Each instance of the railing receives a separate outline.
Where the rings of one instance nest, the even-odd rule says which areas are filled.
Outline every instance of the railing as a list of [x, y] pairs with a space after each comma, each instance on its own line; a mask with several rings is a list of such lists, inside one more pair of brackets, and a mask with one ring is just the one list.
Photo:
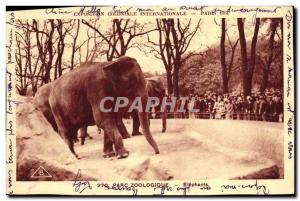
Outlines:
[[[261, 116], [263, 115], [257, 115], [254, 113], [233, 113], [229, 119], [236, 120], [245, 120], [264, 121], [277, 122], [281, 122], [284, 120], [279, 116], [271, 115], [267, 115]], [[167, 114], [167, 118], [174, 119], [176, 118], [181, 119], [186, 119], [190, 118], [195, 119], [216, 119], [216, 114], [211, 113], [207, 112], [190, 113], [176, 112], [170, 112], [168, 113]], [[157, 112], [154, 118], [161, 118], [161, 114]], [[226, 114], [224, 118], [226, 119]]]

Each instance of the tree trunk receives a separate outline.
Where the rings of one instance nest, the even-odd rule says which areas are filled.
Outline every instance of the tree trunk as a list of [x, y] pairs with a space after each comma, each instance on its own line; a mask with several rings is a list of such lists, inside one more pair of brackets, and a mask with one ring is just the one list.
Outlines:
[[225, 43], [225, 32], [226, 32], [225, 18], [222, 18], [221, 32], [220, 49], [220, 55], [222, 71], [223, 89], [223, 93], [228, 93], [228, 86], [227, 69], [226, 60]]
[[[252, 83], [252, 79], [254, 70], [256, 63], [256, 47], [258, 36], [259, 27], [260, 23], [260, 18], [256, 18], [255, 26], [254, 31], [253, 37], [252, 38], [250, 54], [249, 69], [248, 74], [249, 72], [249, 78], [251, 81]], [[251, 89], [250, 90], [251, 92]]]
[[269, 72], [269, 70], [265, 69], [263, 71], [263, 79], [262, 84], [261, 91], [264, 92], [268, 86]]
[[46, 61], [46, 55], [48, 50], [49, 57], [48, 55], [48, 61], [46, 65], [45, 64], [45, 69], [44, 82], [45, 84], [51, 81], [50, 75], [51, 67], [52, 69], [53, 52], [53, 44], [52, 40], [54, 32], [55, 27], [53, 18], [50, 20], [49, 20], [51, 25], [51, 29], [48, 37], [47, 44], [47, 50], [45, 50], [44, 57], [43, 57]]
[[76, 34], [74, 38], [73, 37], [72, 51], [71, 60], [71, 64], [70, 69], [72, 70], [74, 67], [74, 60], [76, 49], [76, 44], [79, 32], [80, 26], [80, 21], [78, 18], [77, 23], [78, 21], [77, 27]]
[[166, 72], [167, 76], [167, 86], [168, 94], [172, 94], [173, 92], [173, 87], [172, 78], [171, 71], [167, 70]]
[[179, 88], [178, 84], [179, 72], [179, 66], [178, 62], [176, 62], [174, 63], [173, 78], [173, 93], [175, 97], [179, 97]]
[[251, 90], [249, 93], [249, 84], [250, 86], [249, 80], [247, 76], [248, 72], [247, 74], [248, 69], [247, 52], [246, 41], [244, 31], [244, 25], [243, 20], [242, 18], [238, 18], [237, 21], [239, 36], [240, 40], [241, 52], [241, 62], [242, 70], [243, 88], [244, 96], [250, 95], [251, 94]]
[[274, 40], [276, 32], [277, 26], [279, 25], [279, 21], [276, 19], [272, 19], [270, 26], [270, 35], [268, 47], [268, 55], [266, 65], [264, 66], [263, 75], [262, 91], [264, 91], [266, 90], [268, 86], [270, 69], [274, 59]]
[[244, 96], [252, 95], [251, 94], [252, 84], [253, 70], [254, 72], [256, 53], [256, 48], [257, 38], [259, 27], [260, 20], [258, 17], [256, 20], [254, 33], [252, 38], [249, 63], [248, 65], [247, 51], [246, 40], [244, 30], [244, 23], [242, 18], [238, 18], [237, 21], [241, 50], [241, 63], [242, 67], [243, 87]]

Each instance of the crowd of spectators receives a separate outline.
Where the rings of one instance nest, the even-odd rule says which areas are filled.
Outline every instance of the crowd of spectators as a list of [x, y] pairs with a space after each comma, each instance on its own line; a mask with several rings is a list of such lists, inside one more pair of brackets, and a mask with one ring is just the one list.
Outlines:
[[[283, 101], [282, 94], [279, 90], [274, 92], [254, 93], [248, 96], [244, 96], [244, 94], [218, 94], [190, 95], [184, 106], [186, 112], [179, 112], [178, 108], [180, 107], [180, 99], [177, 100], [174, 112], [170, 112], [168, 107], [167, 112], [168, 118], [189, 118], [212, 119], [228, 119], [247, 120], [268, 121], [279, 122], [283, 122]], [[198, 109], [199, 112], [192, 112], [188, 110], [189, 105], [193, 105], [193, 109]], [[170, 96], [167, 97], [170, 99]]]

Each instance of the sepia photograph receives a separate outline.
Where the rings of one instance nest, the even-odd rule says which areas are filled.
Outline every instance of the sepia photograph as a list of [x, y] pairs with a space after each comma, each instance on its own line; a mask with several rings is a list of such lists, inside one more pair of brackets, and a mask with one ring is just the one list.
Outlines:
[[[294, 192], [294, 160], [293, 156], [294, 122], [293, 32], [292, 27], [293, 7], [217, 7], [197, 6], [161, 7], [79, 6], [75, 7], [47, 7], [37, 9], [33, 7], [6, 7], [7, 59], [6, 82], [7, 139], [8, 193], [14, 188], [13, 194], [19, 194], [132, 195], [166, 195], [273, 194]], [[65, 182], [61, 189], [51, 189], [56, 182]]]

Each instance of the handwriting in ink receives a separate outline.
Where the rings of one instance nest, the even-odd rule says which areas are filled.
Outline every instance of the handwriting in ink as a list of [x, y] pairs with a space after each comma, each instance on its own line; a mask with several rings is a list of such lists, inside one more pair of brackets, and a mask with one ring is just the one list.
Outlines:
[[173, 191], [173, 188], [167, 185], [161, 185], [163, 186], [156, 187], [155, 186], [154, 191], [159, 190], [159, 193], [157, 194], [152, 194], [155, 195], [163, 195], [166, 193], [164, 192], [169, 192]]
[[287, 124], [288, 130], [288, 135], [291, 136], [289, 135], [293, 134], [293, 119], [291, 116], [288, 120]]
[[[289, 10], [285, 16], [285, 18], [287, 22], [287, 29], [290, 30], [291, 28], [291, 26], [293, 18], [291, 11]], [[291, 49], [292, 40], [292, 36], [291, 32], [288, 32], [287, 37], [287, 45], [288, 49]]]
[[13, 131], [13, 121], [8, 121], [8, 125], [6, 129], [7, 133], [7, 135], [15, 135]]
[[288, 159], [292, 159], [293, 157], [293, 150], [294, 146], [292, 141], [288, 142]]
[[132, 192], [132, 195], [136, 196], [138, 192], [138, 189], [133, 186], [134, 185], [128, 186], [128, 184], [121, 184], [115, 183], [111, 186], [107, 185], [104, 186], [106, 190], [122, 191], [127, 191]]
[[81, 178], [81, 169], [78, 170], [74, 183], [73, 182], [73, 186], [76, 193], [77, 192], [81, 193], [85, 191], [87, 189], [92, 189], [92, 187], [89, 182], [90, 181], [84, 181], [80, 180]]
[[81, 7], [79, 11], [78, 12], [74, 12], [74, 16], [96, 16], [98, 19], [99, 17], [104, 15], [104, 12], [101, 11], [101, 9], [96, 7], [97, 6], [94, 6], [90, 7]]
[[285, 18], [287, 22], [287, 29], [290, 29], [291, 27], [291, 23], [293, 19], [293, 18], [292, 14], [290, 10], [288, 10], [287, 15], [286, 13]]
[[293, 72], [293, 69], [289, 67], [288, 66], [288, 71], [287, 86], [287, 97], [289, 97], [291, 90], [291, 85], [293, 73], [292, 75]]
[[225, 184], [221, 185], [222, 191], [223, 193], [225, 189], [226, 190], [230, 190], [245, 189], [254, 189], [257, 193], [258, 194], [262, 194], [266, 195], [269, 194], [269, 188], [267, 186], [263, 185], [259, 185], [257, 179], [254, 184], [241, 184], [243, 185], [227, 184], [229, 185]]
[[12, 186], [12, 176], [13, 170], [9, 169], [11, 170], [8, 170], [8, 187], [11, 188]]
[[189, 194], [190, 190], [190, 186], [179, 186], [175, 189], [178, 191], [181, 191], [184, 196], [186, 196], [188, 192]]
[[61, 14], [69, 14], [72, 12], [70, 11], [64, 10], [60, 8], [47, 8], [45, 11], [46, 14], [56, 14], [54, 15]]
[[287, 105], [288, 107], [287, 106], [287, 111], [293, 114], [294, 114], [294, 110], [293, 110], [291, 105], [288, 101]]
[[[13, 31], [14, 30], [10, 29], [9, 34], [8, 44], [6, 45], [7, 51], [7, 64], [13, 64], [14, 62], [12, 60], [12, 55], [13, 39]], [[15, 18], [14, 13], [12, 13], [10, 14], [10, 18], [9, 22], [7, 22], [9, 25], [14, 26], [15, 20]]]
[[9, 154], [8, 158], [6, 162], [8, 164], [12, 164], [13, 162], [13, 146], [12, 141], [13, 140], [9, 139], [9, 145], [8, 146], [9, 150]]

